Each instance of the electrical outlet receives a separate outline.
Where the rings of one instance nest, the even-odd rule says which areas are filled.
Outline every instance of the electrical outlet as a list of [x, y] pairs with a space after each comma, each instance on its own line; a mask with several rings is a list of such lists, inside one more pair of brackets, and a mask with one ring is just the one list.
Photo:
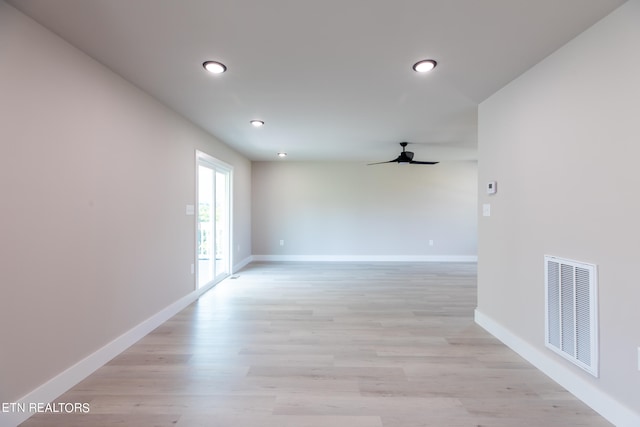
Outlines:
[[433, 246], [434, 245], [434, 241], [433, 240], [429, 240], [429, 246]]
[[284, 240], [280, 240], [280, 246], [284, 246]]

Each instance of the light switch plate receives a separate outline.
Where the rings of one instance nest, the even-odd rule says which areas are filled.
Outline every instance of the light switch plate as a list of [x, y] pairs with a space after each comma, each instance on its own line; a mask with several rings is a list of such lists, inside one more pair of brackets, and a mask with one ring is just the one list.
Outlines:
[[194, 215], [195, 213], [195, 206], [193, 205], [188, 204], [187, 206], [186, 204], [186, 212], [185, 210], [186, 215]]
[[491, 216], [491, 205], [489, 204], [483, 204], [482, 209], [483, 216], [487, 217]]

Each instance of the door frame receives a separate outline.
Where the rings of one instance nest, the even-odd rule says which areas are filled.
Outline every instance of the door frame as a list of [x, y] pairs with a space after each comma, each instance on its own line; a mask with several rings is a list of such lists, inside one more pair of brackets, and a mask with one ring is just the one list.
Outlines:
[[[195, 289], [205, 289], [213, 286], [232, 274], [233, 258], [233, 189], [233, 166], [210, 155], [200, 150], [196, 150], [195, 155], [195, 173], [196, 177], [195, 196], [196, 200], [195, 209], [195, 222], [194, 226], [195, 230], [195, 248], [194, 252], [195, 258]], [[228, 180], [226, 201], [228, 212], [227, 249], [226, 275], [215, 275], [211, 281], [201, 286], [199, 284], [199, 254], [198, 244], [199, 222], [199, 178], [199, 166], [202, 165], [213, 170], [214, 182], [214, 205], [215, 203], [215, 180], [216, 172], [221, 172], [227, 174]]]

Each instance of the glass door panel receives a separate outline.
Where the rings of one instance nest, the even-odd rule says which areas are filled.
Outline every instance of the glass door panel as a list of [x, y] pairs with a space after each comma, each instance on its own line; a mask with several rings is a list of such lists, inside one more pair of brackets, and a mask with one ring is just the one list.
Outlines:
[[229, 261], [229, 231], [228, 186], [228, 173], [216, 171], [215, 180], [216, 189], [215, 194], [216, 217], [215, 218], [215, 270], [216, 276], [224, 275], [228, 275]]
[[198, 287], [202, 287], [214, 279], [215, 275], [214, 266], [215, 253], [214, 212], [215, 206], [213, 196], [214, 196], [213, 187], [214, 171], [206, 166], [199, 165], [198, 170], [198, 228], [197, 241]]
[[202, 287], [210, 283], [221, 280], [230, 274], [231, 256], [230, 250], [231, 242], [231, 207], [231, 168], [202, 153], [198, 152], [198, 165], [197, 174], [198, 194], [197, 241], [197, 286]]

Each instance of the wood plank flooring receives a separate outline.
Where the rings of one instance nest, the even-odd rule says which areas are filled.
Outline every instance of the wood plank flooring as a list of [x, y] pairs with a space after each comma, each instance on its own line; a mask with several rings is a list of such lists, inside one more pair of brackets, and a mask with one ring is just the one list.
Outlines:
[[610, 424], [473, 323], [476, 275], [474, 264], [432, 263], [253, 263], [237, 274], [237, 278], [224, 281], [200, 299], [59, 398], [58, 402], [89, 402], [89, 414], [37, 414], [21, 425], [28, 427], [54, 426], [219, 427], [480, 427], [602, 427]]

